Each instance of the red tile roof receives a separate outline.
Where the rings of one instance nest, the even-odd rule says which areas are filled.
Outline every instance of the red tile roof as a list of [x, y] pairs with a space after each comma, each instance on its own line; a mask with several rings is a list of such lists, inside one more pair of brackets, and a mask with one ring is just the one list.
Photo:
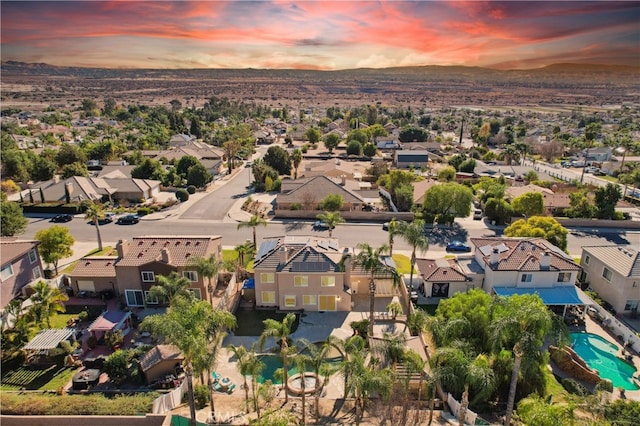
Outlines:
[[138, 266], [150, 263], [156, 261], [162, 261], [162, 250], [165, 248], [169, 256], [170, 264], [174, 266], [186, 266], [193, 258], [202, 257], [208, 257], [214, 250], [216, 244], [221, 244], [221, 236], [145, 236], [143, 237], [134, 237], [130, 242], [124, 242], [127, 246], [125, 249], [125, 254], [122, 259], [118, 261], [118, 266]]
[[79, 259], [70, 275], [70, 276], [74, 277], [116, 277], [115, 264], [118, 258], [114, 256], [96, 256], [94, 257], [84, 257]]
[[436, 260], [426, 259], [416, 259], [416, 265], [421, 276], [423, 276], [424, 281], [431, 282], [441, 281], [448, 282], [456, 282], [467, 281], [469, 278], [460, 269], [454, 259], [440, 259]]

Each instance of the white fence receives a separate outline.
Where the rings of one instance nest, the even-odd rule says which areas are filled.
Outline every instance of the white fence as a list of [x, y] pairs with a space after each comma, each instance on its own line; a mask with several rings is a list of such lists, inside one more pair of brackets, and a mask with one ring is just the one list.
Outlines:
[[180, 405], [184, 394], [187, 392], [187, 382], [186, 378], [182, 382], [182, 384], [170, 392], [163, 395], [157, 398], [153, 401], [152, 408], [152, 414], [163, 414], [168, 412], [172, 410], [179, 405]]
[[[451, 411], [457, 419], [459, 410], [461, 404], [449, 393], [447, 395], [447, 403]], [[467, 409], [465, 416], [465, 424], [474, 425], [477, 417], [477, 414]]]

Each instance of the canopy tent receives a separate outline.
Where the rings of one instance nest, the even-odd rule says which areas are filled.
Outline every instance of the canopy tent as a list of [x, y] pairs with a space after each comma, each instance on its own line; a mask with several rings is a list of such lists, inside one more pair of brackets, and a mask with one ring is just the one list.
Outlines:
[[566, 306], [575, 305], [582, 305], [589, 304], [581, 299], [575, 286], [573, 285], [567, 285], [565, 286], [543, 287], [494, 287], [493, 290], [497, 295], [509, 297], [515, 294], [521, 295], [526, 294], [537, 294], [542, 300], [545, 305], [559, 305], [565, 307], [565, 314], [566, 312]]
[[123, 336], [129, 333], [131, 312], [110, 311], [106, 311], [91, 324], [88, 330], [95, 335], [97, 332], [104, 333], [111, 331], [121, 330]]

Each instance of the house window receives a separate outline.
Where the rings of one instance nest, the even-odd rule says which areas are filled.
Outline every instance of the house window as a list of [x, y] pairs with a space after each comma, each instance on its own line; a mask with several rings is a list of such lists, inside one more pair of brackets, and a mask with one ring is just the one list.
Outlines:
[[260, 281], [263, 283], [274, 283], [274, 273], [261, 273], [260, 276]]
[[612, 276], [612, 271], [605, 267], [603, 270], [602, 277], [609, 282], [611, 282]]
[[625, 304], [624, 310], [627, 311], [637, 311], [640, 303], [640, 300], [627, 300]]
[[143, 291], [141, 290], [125, 290], [125, 294], [128, 307], [129, 306], [144, 306], [144, 298]]
[[307, 287], [308, 285], [308, 276], [294, 276], [294, 287]]
[[149, 291], [145, 291], [144, 294], [146, 303], [149, 304], [158, 304], [158, 298], [156, 297], [150, 297], [150, 293]]
[[198, 275], [196, 271], [183, 271], [183, 277], [187, 278], [189, 281], [193, 282], [197, 282], [198, 280]]
[[188, 290], [193, 293], [194, 298], [198, 300], [200, 300], [202, 299], [201, 294], [201, 290], [198, 288], [189, 288]]
[[296, 296], [294, 295], [285, 295], [284, 298], [284, 303], [285, 307], [295, 308], [297, 303], [296, 300]]
[[34, 280], [42, 278], [41, 277], [41, 271], [39, 267], [37, 266], [32, 270], [33, 274], [33, 278]]
[[36, 262], [37, 260], [37, 256], [36, 251], [35, 249], [33, 249], [28, 252], [29, 260], [31, 264]]
[[262, 303], [269, 304], [274, 304], [275, 302], [275, 292], [273, 291], [262, 291]]
[[317, 296], [315, 295], [303, 295], [303, 305], [311, 305], [316, 306], [317, 304]]
[[5, 280], [9, 278], [13, 275], [13, 271], [12, 266], [11, 264], [6, 264], [0, 271], [0, 279]]
[[557, 282], [570, 282], [571, 274], [570, 272], [562, 272], [558, 274], [558, 277]]
[[532, 274], [528, 273], [526, 273], [521, 275], [521, 282], [526, 283], [528, 283], [532, 281]]
[[584, 263], [587, 265], [588, 265], [590, 261], [590, 257], [589, 255], [585, 255]]
[[154, 272], [150, 271], [142, 271], [141, 274], [143, 283], [144, 282], [156, 282]]
[[321, 286], [324, 287], [334, 287], [335, 285], [335, 276], [322, 276], [321, 279]]

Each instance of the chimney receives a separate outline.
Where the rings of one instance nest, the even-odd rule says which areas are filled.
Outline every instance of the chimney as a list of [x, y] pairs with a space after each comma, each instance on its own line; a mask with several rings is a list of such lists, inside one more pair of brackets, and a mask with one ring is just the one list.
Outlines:
[[161, 251], [161, 259], [163, 263], [170, 264], [171, 262], [170, 254], [168, 249], [166, 248], [162, 248]]
[[547, 271], [550, 267], [551, 256], [549, 252], [545, 252], [539, 259], [540, 267], [542, 269], [546, 269]]
[[126, 244], [125, 240], [119, 240], [116, 245], [116, 249], [118, 254], [118, 257], [121, 259], [127, 254], [128, 250], [128, 244]]
[[279, 254], [279, 261], [280, 265], [286, 264], [288, 260], [288, 250], [286, 246], [282, 246], [280, 249]]
[[341, 175], [341, 185], [344, 186], [346, 185], [346, 175], [342, 174], [344, 175]]
[[65, 182], [65, 187], [70, 195], [73, 194], [74, 189], [73, 184], [72, 182], [67, 182], [66, 184]]
[[493, 247], [490, 259], [490, 265], [494, 266], [498, 264], [499, 258], [499, 251], [497, 247]]

